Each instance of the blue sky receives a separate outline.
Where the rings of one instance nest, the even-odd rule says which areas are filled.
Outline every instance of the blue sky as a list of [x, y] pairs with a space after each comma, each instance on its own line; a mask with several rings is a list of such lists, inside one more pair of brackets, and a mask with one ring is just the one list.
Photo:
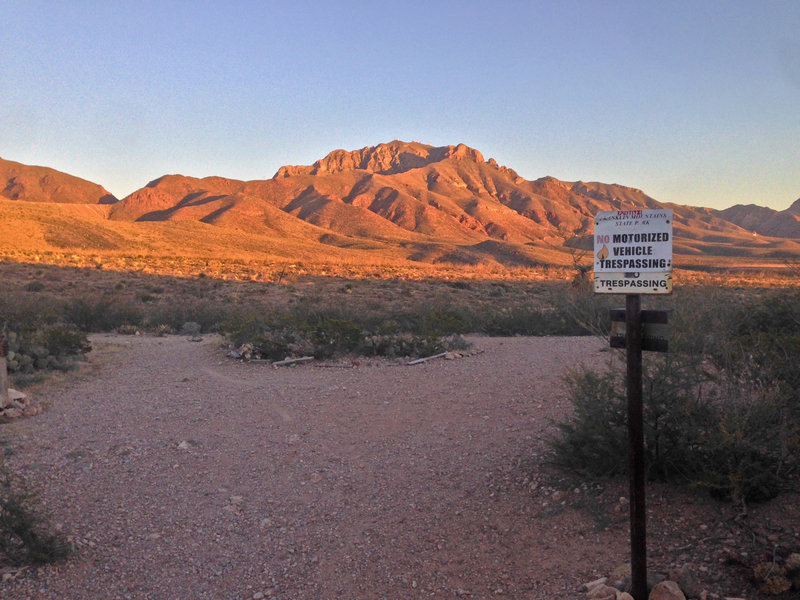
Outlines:
[[550, 175], [563, 180], [601, 181], [637, 187], [661, 201], [720, 208], [739, 203], [755, 203], [782, 210], [800, 196], [800, 1], [599, 1], [406, 1], [120, 2], [0, 0], [0, 157], [29, 164], [46, 165], [100, 183], [120, 198], [165, 173], [245, 179], [268, 179], [283, 164], [308, 164], [337, 148], [354, 149], [398, 139], [441, 145], [466, 143], [530, 179]]

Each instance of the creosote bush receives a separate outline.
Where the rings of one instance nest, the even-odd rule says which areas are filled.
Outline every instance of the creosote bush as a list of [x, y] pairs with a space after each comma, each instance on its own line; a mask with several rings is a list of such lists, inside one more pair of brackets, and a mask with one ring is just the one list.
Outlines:
[[63, 536], [57, 533], [50, 533], [47, 521], [36, 512], [34, 495], [27, 492], [21, 482], [7, 473], [4, 469], [0, 468], [0, 565], [19, 566], [52, 563], [67, 559], [71, 552], [71, 546]]
[[36, 371], [57, 369], [66, 370], [71, 368], [75, 360], [82, 357], [91, 350], [91, 346], [85, 334], [72, 325], [61, 320], [58, 309], [50, 302], [41, 298], [31, 303], [7, 302], [5, 298], [0, 298], [0, 341], [4, 342], [7, 351], [6, 362], [8, 371], [12, 374], [30, 374]]
[[[800, 398], [797, 393], [800, 358], [800, 291], [771, 292], [755, 299], [719, 303], [692, 296], [686, 305], [674, 305], [669, 354], [645, 353], [643, 380], [644, 422], [648, 478], [679, 482], [707, 490], [715, 497], [742, 502], [767, 500], [788, 486], [795, 485], [800, 451]], [[574, 409], [572, 416], [558, 425], [559, 435], [551, 442], [560, 465], [595, 475], [617, 475], [627, 471], [627, 418], [623, 361], [613, 361], [602, 370], [583, 369], [571, 372], [565, 379]]]
[[412, 333], [405, 331], [398, 321], [390, 320], [377, 324], [368, 317], [358, 321], [349, 316], [331, 313], [297, 311], [292, 313], [274, 313], [267, 315], [252, 315], [223, 323], [222, 328], [235, 346], [250, 345], [257, 356], [270, 360], [281, 360], [289, 356], [299, 356], [310, 355], [320, 359], [350, 354], [393, 357], [430, 355], [452, 349], [463, 349], [468, 345], [458, 334], [438, 335], [432, 332], [448, 331], [446, 327], [434, 328], [426, 318], [421, 320], [420, 329], [428, 333]]

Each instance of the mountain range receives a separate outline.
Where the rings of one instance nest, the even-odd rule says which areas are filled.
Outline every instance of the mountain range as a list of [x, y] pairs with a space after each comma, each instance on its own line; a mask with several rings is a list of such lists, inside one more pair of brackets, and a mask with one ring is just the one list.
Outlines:
[[[336, 150], [309, 166], [282, 166], [270, 180], [242, 181], [217, 177], [196, 178], [180, 175], [164, 175], [119, 201], [101, 186], [45, 167], [34, 167], [0, 159], [0, 212], [13, 203], [73, 204], [74, 211], [63, 206], [55, 213], [78, 220], [89, 211], [98, 224], [93, 235], [70, 237], [82, 249], [107, 248], [116, 223], [130, 233], [157, 225], [159, 231], [181, 223], [203, 236], [226, 235], [254, 236], [277, 243], [298, 243], [317, 248], [321, 258], [331, 251], [342, 257], [351, 249], [393, 256], [424, 263], [529, 265], [565, 261], [568, 247], [590, 248], [593, 216], [601, 210], [671, 208], [675, 216], [674, 252], [679, 255], [784, 258], [800, 256], [800, 199], [783, 212], [756, 205], [739, 205], [723, 210], [661, 203], [636, 188], [595, 182], [564, 182], [549, 176], [529, 181], [465, 144], [437, 147], [416, 142], [395, 141], [352, 151]], [[123, 236], [112, 243], [118, 249], [131, 238]], [[18, 219], [26, 211], [15, 211]]]

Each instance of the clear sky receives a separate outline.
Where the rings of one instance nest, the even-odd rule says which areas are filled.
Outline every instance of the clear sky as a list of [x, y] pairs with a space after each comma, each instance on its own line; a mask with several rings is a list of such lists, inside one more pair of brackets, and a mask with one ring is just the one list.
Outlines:
[[440, 145], [465, 143], [532, 180], [549, 174], [563, 180], [600, 181], [638, 187], [660, 201], [721, 208], [742, 202], [784, 209], [800, 196], [800, 0], [576, 1], [435, 0], [305, 1], [70, 1], [0, 0], [0, 158], [48, 166], [100, 183], [120, 198], [166, 173], [246, 179], [268, 179], [283, 164], [309, 164], [337, 148], [350, 150], [398, 139]]

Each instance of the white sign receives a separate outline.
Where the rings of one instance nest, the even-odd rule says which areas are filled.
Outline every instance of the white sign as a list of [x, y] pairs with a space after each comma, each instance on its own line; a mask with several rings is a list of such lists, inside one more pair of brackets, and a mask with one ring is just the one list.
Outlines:
[[651, 294], [668, 294], [672, 292], [672, 255], [673, 211], [668, 209], [645, 210], [609, 211], [600, 212], [595, 216], [594, 239], [594, 272], [596, 293]]
[[595, 273], [595, 293], [640, 294], [668, 294], [672, 292], [672, 273], [637, 273]]

